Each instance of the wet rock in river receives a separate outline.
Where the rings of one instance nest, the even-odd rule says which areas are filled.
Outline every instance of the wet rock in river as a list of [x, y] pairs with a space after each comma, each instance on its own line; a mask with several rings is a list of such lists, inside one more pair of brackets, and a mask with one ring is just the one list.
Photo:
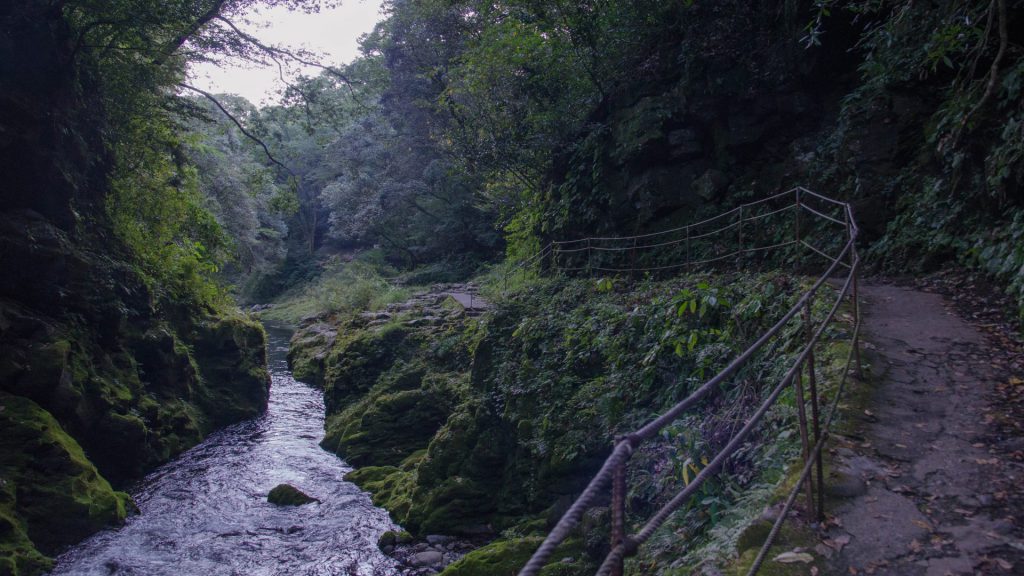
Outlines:
[[267, 500], [270, 503], [283, 506], [297, 506], [306, 504], [312, 502], [320, 502], [315, 498], [311, 497], [304, 493], [300, 490], [288, 484], [280, 484], [272, 489], [268, 495]]

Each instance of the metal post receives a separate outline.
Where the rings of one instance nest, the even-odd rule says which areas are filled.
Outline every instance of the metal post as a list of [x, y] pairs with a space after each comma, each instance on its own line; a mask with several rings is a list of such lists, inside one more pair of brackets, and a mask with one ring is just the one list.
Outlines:
[[591, 270], [592, 264], [592, 260], [591, 256], [592, 252], [591, 247], [591, 239], [587, 237], [587, 259], [586, 270], [588, 278], [593, 275]]
[[738, 211], [738, 225], [737, 223], [738, 233], [737, 258], [737, 269], [742, 271], [743, 251], [743, 210], [742, 212], [743, 205], [741, 204]]
[[[854, 269], [852, 273], [854, 274], [852, 282], [853, 311], [856, 333], [856, 326], [860, 321], [858, 283], [858, 270]], [[857, 378], [861, 380], [864, 378], [861, 360], [859, 340], [859, 334], [853, 340], [852, 345], [854, 349], [855, 373]], [[854, 264], [855, 268], [858, 265]]]
[[800, 221], [801, 205], [801, 198], [800, 189], [796, 188], [796, 194], [794, 222], [794, 226], [795, 240], [797, 248], [796, 265], [796, 271], [799, 272], [801, 265], [801, 248], [799, 245], [801, 241]]
[[[614, 469], [612, 479], [612, 506], [611, 546], [612, 550], [625, 539], [626, 467], [626, 463], [622, 462]], [[623, 559], [619, 559], [611, 569], [611, 576], [622, 576], [624, 567]]]
[[[806, 330], [807, 344], [809, 351], [806, 362], [811, 403], [812, 421], [814, 440], [813, 446], [817, 446], [821, 436], [819, 413], [819, 401], [816, 381], [812, 317], [812, 308], [813, 295], [807, 300], [804, 312], [804, 321]], [[816, 518], [820, 521], [824, 520], [824, 484], [822, 456], [820, 450], [812, 455], [816, 460], [817, 490], [817, 501]]]
[[636, 257], [637, 239], [638, 238], [634, 237], [632, 252], [630, 269], [630, 273], [631, 277], [635, 279], [636, 267]]
[[692, 272], [691, 264], [690, 239], [690, 227], [689, 225], [685, 227], [686, 233], [686, 269], [688, 274]]
[[[797, 370], [794, 380], [798, 413], [798, 422], [802, 448], [802, 460], [806, 466], [809, 456], [809, 446], [805, 403], [802, 379], [802, 366]], [[806, 485], [807, 509], [810, 514], [814, 514], [814, 498], [813, 485], [810, 475], [806, 480]]]
[[852, 215], [849, 208], [845, 212], [845, 217], [847, 228], [848, 241], [853, 243], [850, 248], [850, 262], [852, 278], [852, 291], [854, 326], [854, 330], [855, 336], [852, 341], [855, 366], [855, 375], [859, 380], [863, 380], [863, 374], [860, 351], [859, 338], [856, 328], [860, 321], [858, 280], [859, 272], [859, 267], [857, 259], [856, 238], [853, 232], [852, 221]]

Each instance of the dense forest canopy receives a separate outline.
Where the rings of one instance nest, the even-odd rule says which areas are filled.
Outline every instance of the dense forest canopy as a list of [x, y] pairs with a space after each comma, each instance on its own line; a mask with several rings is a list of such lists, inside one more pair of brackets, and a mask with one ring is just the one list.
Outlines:
[[[885, 221], [868, 222], [872, 240], [880, 239], [880, 261], [929, 265], [955, 256], [987, 267], [1018, 287], [1020, 256], [1008, 243], [1020, 226], [1020, 47], [1012, 36], [1019, 6], [1008, 0], [913, 5], [896, 2], [784, 2], [747, 5], [656, 0], [575, 2], [395, 1], [384, 3], [384, 20], [362, 40], [362, 56], [350, 64], [318, 62], [306, 51], [264, 44], [235, 24], [254, 2], [31, 2], [9, 8], [5, 16], [19, 31], [9, 42], [40, 48], [5, 62], [16, 81], [5, 95], [13, 125], [52, 109], [63, 110], [65, 133], [46, 136], [84, 166], [74, 178], [109, 179], [109, 184], [70, 182], [76, 207], [43, 194], [11, 199], [11, 204], [34, 206], [70, 222], [70, 211], [101, 205], [118, 235], [135, 251], [148, 277], [179, 297], [190, 291], [206, 302], [218, 298], [215, 275], [240, 284], [244, 298], [265, 299], [316, 273], [313, 255], [379, 246], [393, 264], [406, 268], [447, 261], [468, 272], [503, 253], [525, 257], [545, 238], [595, 231], [650, 229], [798, 181], [828, 188], [869, 206], [882, 205]], [[258, 109], [236, 97], [209, 94], [189, 84], [184, 75], [189, 62], [240, 60], [279, 66], [315, 64], [321, 73], [291, 80], [279, 105]], [[865, 153], [862, 139], [887, 138], [887, 159]], [[12, 146], [7, 165], [23, 164], [30, 149]], [[913, 163], [913, 171], [880, 165], [896, 158]], [[316, 11], [318, 2], [281, 2], [294, 9]], [[980, 225], [993, 217], [1007, 225], [995, 228]], [[46, 87], [46, 102], [27, 96]], [[976, 233], [952, 227], [965, 220]]]
[[[409, 287], [477, 277], [484, 284], [552, 240], [643, 233], [678, 226], [800, 183], [853, 204], [867, 267], [911, 274], [955, 263], [980, 269], [1015, 298], [1024, 317], [1024, 0], [508, 0], [386, 0], [381, 23], [361, 40], [361, 55], [350, 63], [324, 61], [306, 50], [268, 44], [244, 30], [244, 18], [256, 6], [277, 6], [314, 13], [335, 0], [25, 0], [0, 4], [0, 259], [0, 417], [7, 428], [0, 436], [0, 571], [39, 573], [62, 547], [124, 517], [126, 495], [113, 491], [202, 440], [213, 429], [260, 413], [268, 398], [264, 330], [236, 306], [280, 299], [336, 274], [337, 306], [297, 306], [294, 318], [408, 298]], [[235, 95], [211, 93], [188, 81], [190, 64], [241, 62], [278, 68], [288, 81], [279, 103], [259, 108]], [[37, 468], [36, 450], [49, 450], [61, 467]], [[18, 489], [45, 490], [44, 498], [18, 500]]]

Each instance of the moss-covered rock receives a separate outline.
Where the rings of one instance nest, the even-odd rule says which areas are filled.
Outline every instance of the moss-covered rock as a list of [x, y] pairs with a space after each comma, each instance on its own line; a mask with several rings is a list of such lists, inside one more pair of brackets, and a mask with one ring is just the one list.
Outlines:
[[371, 390], [382, 374], [389, 370], [396, 359], [415, 354], [417, 342], [406, 342], [406, 338], [414, 331], [410, 328], [399, 324], [389, 324], [382, 326], [359, 330], [339, 336], [338, 340], [325, 360], [325, 404], [329, 413], [335, 412], [344, 408], [346, 404]]
[[[774, 275], [742, 275], [716, 280], [704, 275], [633, 285], [629, 291], [597, 291], [591, 281], [556, 279], [541, 283], [519, 297], [500, 302], [479, 320], [462, 320], [445, 325], [396, 323], [366, 327], [347, 322], [324, 361], [330, 402], [323, 445], [360, 467], [346, 477], [371, 493], [375, 504], [387, 508], [396, 522], [416, 535], [436, 533], [469, 536], [517, 535], [528, 538], [544, 531], [588, 481], [608, 453], [615, 433], [647, 420], [688, 393], [701, 374], [711, 374], [784, 311], [797, 284], [791, 278]], [[738, 386], [709, 402], [708, 414], [694, 412], [676, 429], [635, 455], [635, 470], [651, 470], [632, 480], [634, 509], [654, 505], [653, 498], [682, 481], [675, 459], [686, 453], [695, 463], [727, 438], [729, 423], [714, 420], [723, 405], [756, 406], [757, 386]], [[503, 570], [508, 557], [519, 563], [528, 545], [507, 538], [451, 569]], [[563, 556], [587, 563], [607, 549], [606, 521], [576, 535], [580, 553]], [[755, 359], [750, 370], [760, 378], [776, 369], [777, 356]], [[770, 426], [783, 425], [789, 411], [772, 414]], [[706, 515], [693, 521], [695, 532], [708, 528]], [[558, 559], [559, 570], [574, 573]]]
[[319, 502], [318, 499], [311, 497], [292, 485], [283, 483], [276, 486], [268, 493], [267, 500], [269, 503], [282, 506], [298, 506], [314, 502]]
[[[192, 446], [217, 427], [259, 414], [266, 406], [268, 394], [264, 335], [261, 326], [227, 309], [217, 310], [153, 293], [116, 244], [108, 244], [101, 254], [44, 220], [23, 215], [0, 217], [0, 264], [12, 273], [0, 277], [0, 394], [32, 403], [46, 418], [31, 416], [33, 424], [18, 427], [21, 443], [11, 443], [5, 426], [0, 453], [6, 471], [0, 479], [23, 478], [17, 484], [17, 505], [4, 509], [8, 527], [0, 539], [28, 538], [17, 546], [25, 566], [46, 555], [106, 524], [66, 503], [65, 513], [60, 495], [69, 493], [65, 474], [76, 467], [74, 487], [85, 491], [68, 498], [102, 517], [111, 505], [100, 503], [111, 486], [126, 486], [152, 468]], [[36, 468], [45, 462], [61, 473], [45, 474]], [[27, 447], [35, 447], [41, 454], [25, 457]]]
[[377, 544], [379, 549], [383, 550], [388, 548], [392, 548], [399, 544], [406, 544], [412, 542], [414, 539], [410, 533], [406, 531], [393, 531], [389, 530], [384, 532], [379, 538]]
[[[543, 541], [543, 537], [532, 536], [528, 537], [498, 540], [471, 552], [441, 572], [441, 576], [515, 576]], [[595, 568], [584, 559], [582, 547], [577, 539], [570, 539], [557, 548], [553, 556], [553, 562], [541, 570], [541, 576], [575, 576], [587, 573], [588, 568], [591, 574]]]
[[197, 325], [190, 341], [202, 384], [196, 403], [206, 415], [211, 426], [218, 427], [256, 415], [266, 409], [269, 396], [270, 379], [267, 367], [265, 332], [259, 323], [239, 315], [224, 315], [205, 319]]
[[337, 335], [337, 328], [328, 323], [316, 320], [302, 324], [300, 330], [294, 332], [289, 347], [287, 358], [289, 366], [295, 379], [314, 386], [323, 387], [324, 381], [325, 359], [333, 346]]
[[127, 495], [113, 490], [85, 455], [78, 443], [68, 435], [52, 416], [32, 400], [0, 392], [0, 428], [5, 432], [0, 438], [0, 497], [0, 551], [16, 569], [11, 573], [32, 574], [46, 567], [48, 561], [39, 552], [51, 554], [105, 526], [122, 522], [126, 514]]
[[356, 466], [371, 463], [382, 465], [396, 465], [427, 443], [448, 416], [450, 406], [444, 398], [430, 391], [418, 390], [409, 390], [392, 393], [385, 393], [362, 400], [338, 416], [332, 418], [322, 444], [343, 455], [348, 462]]

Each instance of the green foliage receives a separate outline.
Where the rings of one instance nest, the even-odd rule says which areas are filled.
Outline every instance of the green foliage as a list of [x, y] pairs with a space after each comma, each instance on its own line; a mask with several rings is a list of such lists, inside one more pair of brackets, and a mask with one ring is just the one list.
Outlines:
[[[1019, 89], [1024, 62], [1020, 47], [1005, 47], [1007, 22], [1019, 17], [1019, 9], [1011, 3], [978, 0], [934, 5], [867, 1], [819, 2], [812, 36], [848, 17], [865, 23], [857, 38], [859, 81], [843, 100], [841, 112], [831, 136], [819, 149], [826, 160], [814, 169], [848, 198], [869, 197], [876, 203], [884, 201], [888, 215], [880, 239], [872, 239], [871, 259], [886, 269], [922, 271], [953, 261], [978, 267], [1001, 281], [1022, 304], [1020, 270], [1012, 244], [1022, 200], [1024, 133], [1021, 128], [1024, 115]], [[888, 131], [891, 158], [881, 161], [857, 150]], [[883, 125], [896, 121], [898, 132]], [[827, 35], [818, 38], [827, 45]]]
[[[509, 539], [531, 534], [510, 527], [524, 526], [558, 499], [579, 489], [607, 450], [614, 434], [636, 427], [675, 402], [724, 365], [786, 309], [797, 286], [784, 275], [693, 277], [623, 287], [609, 281], [546, 279], [504, 301], [484, 322], [417, 328], [395, 323], [365, 328], [350, 322], [340, 325], [333, 349], [318, 352], [299, 331], [304, 355], [324, 356], [329, 416], [325, 446], [369, 466], [351, 475], [410, 530], [429, 533], [471, 531], [488, 522], [497, 528], [509, 527]], [[630, 482], [635, 509], [640, 513], [674, 488], [690, 482], [781, 372], [801, 334], [797, 325], [759, 355], [700, 410], [688, 414], [636, 455]], [[703, 533], [728, 520], [739, 490], [756, 482], [772, 487], [792, 454], [795, 409], [788, 394], [770, 416], [763, 436], [745, 448], [721, 481], [707, 484], [679, 520], [692, 534]], [[443, 400], [446, 419], [420, 413]], [[397, 410], [406, 397], [417, 398], [417, 408]]]
[[116, 165], [107, 202], [107, 211], [116, 233], [139, 259], [139, 268], [157, 297], [180, 303], [194, 303], [212, 309], [226, 305], [225, 293], [212, 277], [225, 257], [226, 239], [220, 226], [203, 205], [197, 186], [197, 177], [194, 169], [181, 163], [180, 143], [162, 117], [132, 121], [115, 148]]
[[967, 263], [981, 269], [1006, 284], [1009, 294], [1017, 300], [1019, 320], [1024, 324], [1024, 209], [1018, 209], [1011, 215], [1009, 225], [978, 234], [975, 238], [971, 247], [967, 249], [965, 258]]
[[307, 284], [300, 285], [286, 292], [272, 302], [274, 306], [261, 314], [264, 319], [294, 326], [303, 318], [320, 314], [352, 314], [366, 310], [378, 310], [391, 303], [403, 301], [414, 291], [414, 287], [395, 285], [374, 265], [360, 259], [345, 263], [337, 262], [328, 264], [318, 276]]

